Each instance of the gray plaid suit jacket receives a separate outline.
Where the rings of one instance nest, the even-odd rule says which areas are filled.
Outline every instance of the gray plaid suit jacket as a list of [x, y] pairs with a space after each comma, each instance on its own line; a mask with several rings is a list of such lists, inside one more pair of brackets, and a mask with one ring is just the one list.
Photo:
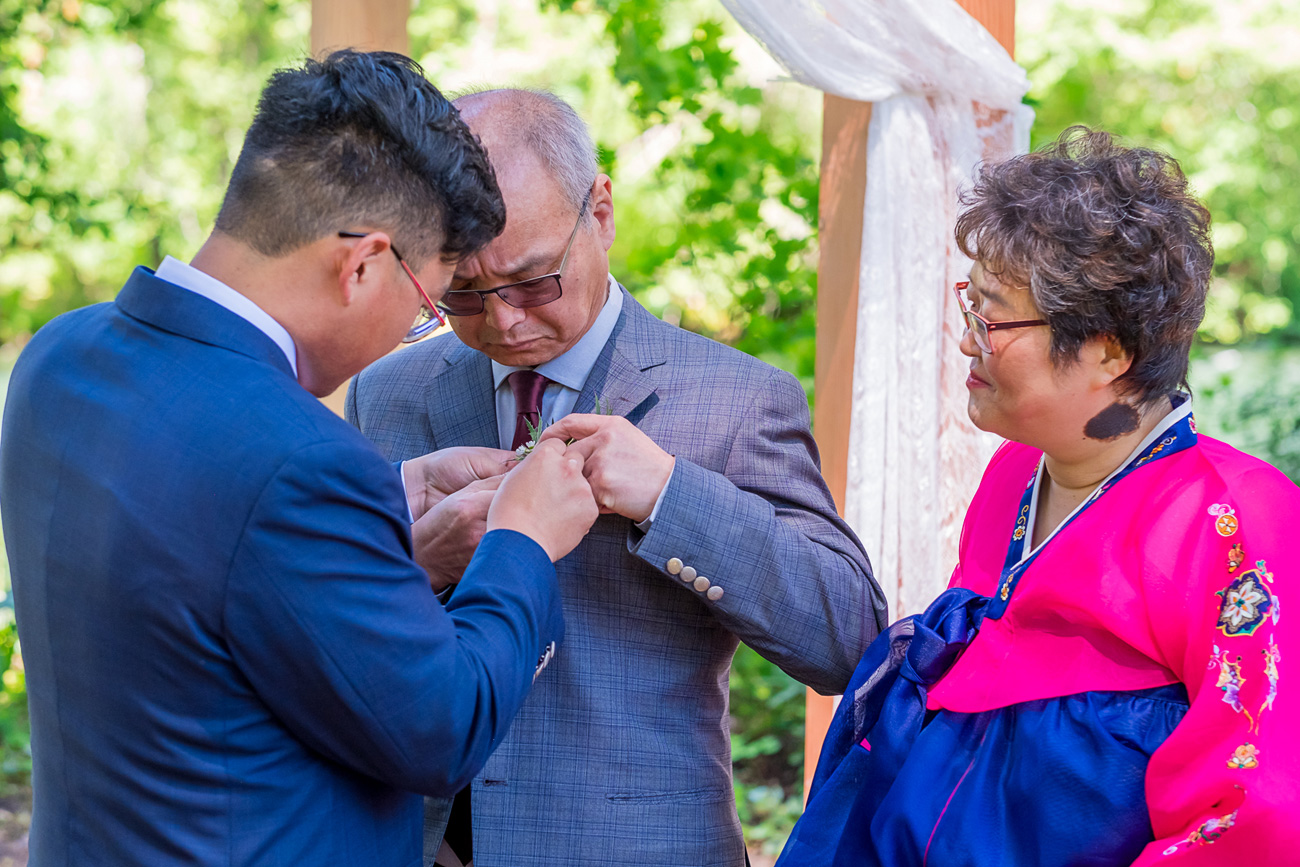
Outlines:
[[[566, 640], [541, 676], [501, 746], [472, 785], [476, 867], [587, 865], [739, 866], [746, 862], [731, 780], [727, 676], [739, 639], [800, 681], [828, 694], [842, 691], [867, 645], [886, 623], [885, 604], [860, 543], [838, 515], [820, 472], [804, 393], [794, 377], [747, 355], [657, 320], [626, 294], [621, 315], [575, 406], [575, 412], [592, 412], [597, 395], [622, 415], [658, 397], [637, 425], [678, 460], [653, 525], [643, 536], [623, 516], [603, 515], [580, 546], [557, 565], [566, 622]], [[490, 362], [448, 334], [381, 359], [355, 379], [347, 400], [347, 416], [394, 462], [449, 446], [499, 446]], [[426, 864], [433, 864], [448, 804], [429, 802], [426, 819]], [[684, 582], [667, 567], [675, 557], [708, 582]], [[707, 589], [722, 588], [722, 596], [710, 600]]]

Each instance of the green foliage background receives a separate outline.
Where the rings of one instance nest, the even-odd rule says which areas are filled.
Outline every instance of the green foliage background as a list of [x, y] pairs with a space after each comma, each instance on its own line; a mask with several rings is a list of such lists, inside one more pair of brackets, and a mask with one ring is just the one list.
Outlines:
[[[504, 84], [549, 87], [568, 99], [590, 120], [616, 192], [618, 232], [610, 266], [645, 304], [668, 320], [728, 342], [796, 374], [812, 395], [820, 94], [779, 80], [779, 70], [712, 0], [416, 0], [410, 21], [411, 51], [444, 90]], [[0, 0], [0, 372], [40, 324], [72, 307], [112, 298], [131, 267], [194, 254], [211, 224], [261, 83], [270, 71], [307, 53], [309, 0]], [[1168, 150], [1181, 160], [1215, 216], [1216, 279], [1194, 371], [1202, 427], [1300, 476], [1300, 322], [1293, 313], [1300, 300], [1300, 66], [1296, 17], [1285, 0], [1061, 0], [1020, 0], [1017, 56], [1030, 72], [1037, 145], [1073, 122], [1089, 123]], [[801, 806], [803, 688], [744, 647], [734, 663], [732, 708], [738, 803], [751, 843], [778, 850]], [[29, 766], [21, 660], [10, 625], [0, 630], [0, 778], [20, 785]]]

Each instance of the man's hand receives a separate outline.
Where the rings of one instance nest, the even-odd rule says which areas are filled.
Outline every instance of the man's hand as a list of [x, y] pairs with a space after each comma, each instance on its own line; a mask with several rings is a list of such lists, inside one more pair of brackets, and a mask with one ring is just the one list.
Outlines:
[[402, 468], [409, 506], [413, 517], [417, 522], [430, 510], [444, 499], [474, 482], [502, 475], [513, 466], [514, 453], [505, 450], [474, 447], [457, 447], [444, 449], [404, 462]]
[[583, 457], [583, 471], [602, 513], [616, 513], [639, 523], [649, 517], [660, 494], [672, 474], [676, 459], [665, 452], [647, 436], [623, 417], [588, 414], [571, 414], [548, 427], [540, 442], [576, 440], [568, 446], [566, 454], [577, 454]]
[[434, 592], [439, 592], [448, 586], [459, 582], [487, 527], [487, 515], [495, 494], [505, 477], [499, 475], [472, 482], [456, 492], [446, 496], [419, 518], [411, 528], [416, 562], [425, 569]]
[[510, 529], [525, 534], [541, 545], [554, 563], [578, 545], [600, 514], [590, 488], [583, 476], [583, 461], [579, 455], [567, 452], [562, 439], [539, 443], [528, 457], [504, 479], [488, 511], [486, 529]]

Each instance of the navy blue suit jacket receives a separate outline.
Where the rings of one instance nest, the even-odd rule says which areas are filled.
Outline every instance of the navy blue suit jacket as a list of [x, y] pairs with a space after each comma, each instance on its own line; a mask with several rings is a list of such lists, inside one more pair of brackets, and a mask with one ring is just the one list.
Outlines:
[[115, 301], [66, 314], [43, 328], [23, 352], [12, 374], [0, 443], [0, 490], [30, 702], [35, 800], [30, 846], [34, 866], [73, 864], [414, 865], [420, 862], [421, 800], [417, 793], [448, 796], [469, 782], [502, 738], [530, 688], [539, 655], [563, 630], [554, 569], [538, 544], [509, 530], [489, 533], [453, 599], [444, 610], [412, 557], [400, 478], [368, 441], [299, 387], [280, 349], [254, 326], [218, 305], [138, 269]]

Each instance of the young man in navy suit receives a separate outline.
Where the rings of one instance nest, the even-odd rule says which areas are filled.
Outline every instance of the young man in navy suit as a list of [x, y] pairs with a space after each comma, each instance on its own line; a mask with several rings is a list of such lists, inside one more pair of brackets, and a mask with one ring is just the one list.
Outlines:
[[396, 54], [341, 52], [274, 75], [264, 91], [212, 235], [189, 266], [169, 257], [155, 273], [138, 268], [115, 301], [68, 313], [43, 328], [24, 351], [11, 377], [0, 452], [0, 493], [29, 692], [35, 802], [29, 849], [33, 864], [412, 865], [420, 863], [420, 794], [449, 795], [467, 784], [497, 746], [563, 631], [554, 563], [578, 543], [598, 514], [579, 456], [548, 442], [498, 484], [477, 554], [445, 608], [412, 558], [409, 523], [466, 485], [505, 474], [509, 452], [466, 448], [406, 461], [399, 474], [366, 439], [316, 400], [400, 342], [426, 334], [457, 263], [501, 233], [505, 214], [494, 175], [477, 140], [413, 62]]

